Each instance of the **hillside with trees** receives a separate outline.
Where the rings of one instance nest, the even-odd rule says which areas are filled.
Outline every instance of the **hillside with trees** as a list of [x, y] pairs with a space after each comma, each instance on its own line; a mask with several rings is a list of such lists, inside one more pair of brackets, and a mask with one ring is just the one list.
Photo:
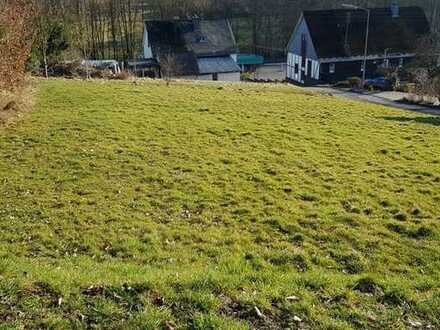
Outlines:
[[[49, 39], [57, 36], [63, 37], [61, 30], [67, 31], [69, 35], [69, 50], [80, 53], [84, 57], [96, 59], [108, 59], [125, 60], [138, 58], [141, 53], [143, 24], [144, 19], [160, 19], [196, 17], [227, 17], [231, 20], [241, 51], [265, 55], [268, 59], [278, 59], [284, 55], [286, 45], [302, 10], [309, 10], [327, 8], [337, 8], [348, 1], [339, 0], [212, 0], [41, 0], [43, 11], [51, 24], [56, 26], [55, 30], [45, 36]], [[435, 32], [440, 30], [440, 2], [436, 0], [400, 0], [400, 6], [415, 5], [424, 8]], [[355, 0], [348, 3], [366, 6], [389, 6], [390, 0], [365, 1]], [[43, 64], [45, 56], [52, 58], [61, 56], [58, 51], [44, 55], [41, 51], [37, 58]], [[72, 56], [70, 51], [67, 57]]]

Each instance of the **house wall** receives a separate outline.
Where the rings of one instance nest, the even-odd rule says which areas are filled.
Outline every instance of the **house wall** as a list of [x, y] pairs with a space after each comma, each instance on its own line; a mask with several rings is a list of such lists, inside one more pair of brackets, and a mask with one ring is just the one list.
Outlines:
[[[335, 72], [330, 74], [330, 63], [321, 63], [320, 77], [321, 81], [329, 83], [334, 83], [346, 80], [351, 77], [357, 76], [358, 77], [362, 77], [363, 74], [362, 69], [363, 63], [362, 59], [357, 61], [339, 62], [334, 63], [335, 65]], [[384, 59], [368, 60], [367, 63], [367, 69], [366, 78], [374, 78], [380, 75], [377, 72], [380, 67], [384, 64]], [[390, 67], [397, 67], [402, 64], [404, 66], [411, 62], [411, 58], [394, 58], [389, 60]]]
[[143, 45], [144, 59], [149, 59], [153, 58], [152, 48], [151, 47], [149, 43], [148, 31], [145, 24], [144, 28]]
[[[319, 62], [308, 27], [303, 17], [301, 18], [290, 41], [288, 46], [287, 67], [287, 79], [304, 84], [319, 80], [319, 76], [320, 66]], [[303, 66], [302, 49], [302, 38], [303, 34], [306, 38], [306, 60]]]
[[[318, 60], [312, 60], [307, 58], [303, 67], [302, 62], [302, 56], [290, 53], [289, 52], [287, 60], [287, 79], [303, 84], [310, 84], [318, 82], [320, 78], [320, 64]], [[311, 72], [309, 68], [311, 64]]]
[[285, 63], [275, 63], [271, 64], [266, 64], [259, 66], [257, 66], [255, 70], [252, 74], [252, 78], [255, 79], [278, 81], [283, 81], [286, 79], [287, 71], [287, 64]]
[[[218, 76], [218, 81], [229, 82], [239, 82], [241, 81], [241, 77], [240, 72], [233, 72], [231, 73], [219, 73]], [[211, 74], [208, 74], [204, 75], [192, 76], [188, 76], [178, 77], [180, 78], [190, 80], [192, 80], [213, 81], [213, 75]]]
[[233, 72], [231, 73], [222, 73], [218, 75], [218, 80], [220, 81], [237, 82], [241, 81], [241, 76], [240, 72]]

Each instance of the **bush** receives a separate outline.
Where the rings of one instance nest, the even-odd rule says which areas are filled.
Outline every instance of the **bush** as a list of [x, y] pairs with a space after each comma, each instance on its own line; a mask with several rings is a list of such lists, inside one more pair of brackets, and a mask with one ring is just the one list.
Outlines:
[[102, 79], [112, 79], [114, 76], [113, 72], [111, 70], [107, 69], [102, 69], [104, 70], [96, 70], [92, 76], [93, 78]]
[[440, 98], [440, 74], [436, 70], [432, 71], [425, 68], [417, 68], [412, 71], [412, 80], [416, 86], [412, 92], [420, 96], [427, 97], [431, 97]]
[[30, 54], [32, 41], [32, 29], [33, 13], [32, 2], [27, 0], [17, 0], [13, 1], [8, 1], [2, 6], [6, 5], [0, 11], [0, 67], [0, 89], [12, 91], [23, 83], [26, 63]]
[[[74, 62], [67, 62], [57, 63], [53, 65], [50, 69], [51, 75], [55, 77], [76, 78], [85, 78], [88, 76], [92, 78], [101, 79], [112, 79], [116, 77], [111, 70], [107, 69], [98, 69], [92, 66], [87, 67], [80, 62], [76, 61]], [[128, 75], [128, 73], [121, 73], [122, 76]], [[121, 79], [120, 77], [115, 79]]]
[[358, 77], [351, 77], [347, 79], [348, 82], [350, 87], [353, 88], [361, 88], [362, 83], [362, 79]]
[[413, 83], [403, 83], [405, 84], [400, 84], [395, 90], [399, 92], [409, 93], [413, 93], [415, 91], [416, 87], [417, 86]]
[[246, 81], [251, 81], [253, 78], [253, 74], [249, 72], [242, 72], [241, 75], [241, 80]]
[[116, 80], [129, 80], [133, 78], [134, 77], [130, 72], [126, 71], [122, 71], [119, 73], [114, 75], [112, 78]]
[[[75, 61], [73, 62], [62, 62], [54, 64], [50, 69], [52, 75], [56, 77], [63, 77], [67, 78], [80, 77], [85, 77], [86, 75], [87, 68], [83, 67], [80, 62]], [[93, 68], [89, 68], [89, 73], [91, 69]]]

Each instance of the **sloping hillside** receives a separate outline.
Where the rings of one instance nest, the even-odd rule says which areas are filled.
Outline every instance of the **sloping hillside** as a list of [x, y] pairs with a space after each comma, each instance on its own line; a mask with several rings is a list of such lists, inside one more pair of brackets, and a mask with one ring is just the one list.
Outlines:
[[307, 93], [292, 87], [174, 83], [169, 87], [162, 83], [89, 82], [61, 81], [39, 82], [36, 109], [14, 125], [0, 130], [0, 324], [7, 327], [76, 328], [82, 327], [191, 329], [302, 328], [308, 329], [393, 328], [417, 326], [440, 327], [440, 119]]

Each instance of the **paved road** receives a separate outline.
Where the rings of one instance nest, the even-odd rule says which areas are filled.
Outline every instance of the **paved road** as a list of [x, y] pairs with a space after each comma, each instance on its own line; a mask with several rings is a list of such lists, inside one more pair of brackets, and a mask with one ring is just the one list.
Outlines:
[[337, 89], [329, 87], [307, 87], [308, 90], [320, 93], [331, 94], [335, 96], [338, 96], [356, 100], [370, 103], [382, 105], [390, 107], [432, 115], [440, 116], [440, 111], [432, 108], [423, 106], [400, 103], [398, 101], [404, 98], [408, 94], [399, 92], [379, 92], [372, 94], [362, 94], [346, 90]]

